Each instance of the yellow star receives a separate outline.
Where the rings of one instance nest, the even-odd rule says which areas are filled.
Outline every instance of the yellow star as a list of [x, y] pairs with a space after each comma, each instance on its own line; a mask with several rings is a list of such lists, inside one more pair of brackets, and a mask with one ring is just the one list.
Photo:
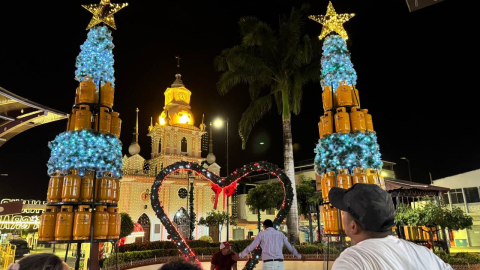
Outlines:
[[337, 14], [331, 2], [329, 2], [326, 15], [310, 15], [309, 18], [323, 25], [321, 33], [319, 37], [320, 40], [330, 33], [335, 32], [339, 34], [343, 38], [346, 40], [349, 38], [342, 24], [347, 21], [356, 14]]
[[115, 22], [113, 15], [124, 7], [128, 6], [128, 3], [114, 4], [110, 3], [110, 0], [101, 0], [100, 4], [81, 5], [93, 14], [93, 17], [88, 26], [87, 30], [98, 24], [102, 22], [106, 24], [116, 30]]

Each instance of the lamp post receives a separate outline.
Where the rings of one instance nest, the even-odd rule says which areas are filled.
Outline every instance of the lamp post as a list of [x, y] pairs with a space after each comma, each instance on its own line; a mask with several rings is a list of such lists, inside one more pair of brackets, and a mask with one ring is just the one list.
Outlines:
[[[215, 128], [219, 128], [223, 127], [223, 123], [226, 123], [226, 176], [230, 175], [229, 174], [229, 147], [228, 143], [229, 131], [229, 120], [227, 116], [226, 120], [220, 119], [222, 118], [217, 118], [214, 122], [214, 126]], [[228, 216], [226, 228], [227, 230], [226, 236], [227, 242], [229, 239], [229, 200], [227, 196], [227, 218]]]
[[409, 160], [405, 157], [401, 157], [402, 160], [406, 160], [408, 165], [409, 174], [409, 178], [411, 182], [412, 180], [411, 173], [410, 164]]

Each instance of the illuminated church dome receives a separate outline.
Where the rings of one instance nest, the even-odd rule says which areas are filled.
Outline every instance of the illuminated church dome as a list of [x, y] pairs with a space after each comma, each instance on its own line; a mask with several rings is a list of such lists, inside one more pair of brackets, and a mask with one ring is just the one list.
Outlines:
[[185, 125], [194, 125], [194, 119], [193, 115], [191, 111], [190, 102], [191, 93], [183, 84], [180, 74], [176, 74], [176, 79], [172, 85], [171, 88], [167, 88], [164, 94], [165, 96], [165, 110], [160, 114], [159, 121], [160, 125], [176, 125], [180, 124]]

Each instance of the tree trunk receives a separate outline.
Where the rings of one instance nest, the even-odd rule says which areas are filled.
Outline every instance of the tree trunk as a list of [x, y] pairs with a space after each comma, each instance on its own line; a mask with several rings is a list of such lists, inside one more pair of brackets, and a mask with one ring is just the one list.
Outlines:
[[299, 228], [298, 211], [296, 191], [296, 186], [294, 166], [293, 147], [292, 141], [291, 124], [291, 120], [289, 116], [287, 119], [283, 119], [283, 131], [284, 153], [284, 169], [286, 174], [290, 179], [292, 183], [293, 192], [295, 194], [293, 198], [291, 208], [288, 214], [287, 218], [288, 236], [290, 243], [295, 244], [299, 244]]
[[218, 225], [216, 226], [210, 226], [209, 229], [209, 235], [212, 239], [214, 243], [219, 243], [219, 229]]
[[259, 233], [261, 230], [261, 216], [260, 209], [257, 209], [258, 213], [257, 212], [258, 221], [258, 225], [257, 225]]
[[310, 242], [312, 245], [314, 241], [313, 232], [313, 227], [312, 220], [311, 209], [311, 205], [308, 205], [308, 210], [309, 222], [309, 226]]

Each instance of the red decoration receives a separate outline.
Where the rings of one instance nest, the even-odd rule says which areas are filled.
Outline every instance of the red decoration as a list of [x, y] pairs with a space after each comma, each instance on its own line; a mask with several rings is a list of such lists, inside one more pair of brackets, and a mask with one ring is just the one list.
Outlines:
[[222, 192], [222, 188], [216, 184], [212, 182], [211, 185], [211, 189], [214, 191], [215, 195], [214, 209], [216, 210], [217, 208], [219, 194]]

